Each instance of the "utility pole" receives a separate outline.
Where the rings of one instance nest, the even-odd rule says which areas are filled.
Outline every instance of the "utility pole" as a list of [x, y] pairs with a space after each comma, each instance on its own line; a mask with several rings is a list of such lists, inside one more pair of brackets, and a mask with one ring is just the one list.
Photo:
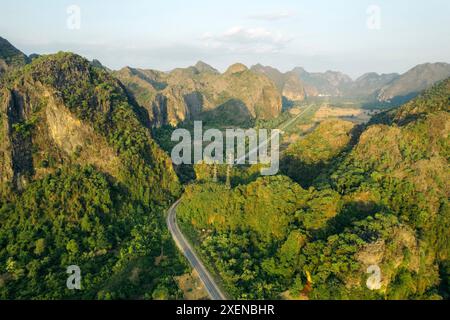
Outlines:
[[217, 171], [217, 167], [218, 163], [217, 162], [219, 161], [215, 160], [213, 163], [213, 182], [217, 183], [218, 182]]
[[228, 165], [227, 164], [226, 181], [226, 187], [227, 189], [231, 189], [231, 179], [230, 174], [231, 176], [231, 171], [233, 163], [233, 155], [230, 153], [229, 152], [227, 159], [228, 157], [227, 161]]

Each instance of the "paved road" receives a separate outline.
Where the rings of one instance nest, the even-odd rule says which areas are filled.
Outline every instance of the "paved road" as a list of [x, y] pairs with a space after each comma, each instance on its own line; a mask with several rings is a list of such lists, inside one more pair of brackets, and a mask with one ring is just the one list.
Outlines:
[[194, 250], [188, 242], [185, 237], [180, 230], [177, 224], [176, 219], [176, 209], [179, 204], [181, 200], [180, 198], [168, 211], [167, 224], [170, 232], [174, 240], [178, 247], [188, 260], [192, 267], [196, 270], [208, 293], [212, 301], [213, 300], [225, 300], [227, 299], [224, 293], [220, 289], [217, 285], [208, 271], [201, 261], [197, 256]]

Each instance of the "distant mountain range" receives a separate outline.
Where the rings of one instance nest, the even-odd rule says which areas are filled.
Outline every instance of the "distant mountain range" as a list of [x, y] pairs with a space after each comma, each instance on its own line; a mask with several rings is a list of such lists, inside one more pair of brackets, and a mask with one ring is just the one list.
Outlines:
[[[222, 73], [200, 60], [196, 65], [186, 68], [178, 68], [168, 72], [127, 67], [117, 71], [113, 71], [103, 66], [99, 60], [93, 60], [92, 65], [110, 73], [123, 83], [129, 95], [148, 112], [150, 122], [154, 127], [167, 124], [176, 125], [181, 122], [192, 120], [207, 120], [222, 119], [223, 124], [243, 124], [254, 119], [268, 119], [276, 117], [281, 113], [283, 102], [300, 102], [309, 98], [322, 97], [343, 97], [360, 100], [375, 105], [395, 106], [408, 101], [437, 82], [450, 77], [450, 63], [429, 63], [416, 66], [402, 75], [395, 73], [388, 74], [366, 73], [354, 81], [344, 73], [333, 71], [311, 73], [300, 67], [284, 73], [270, 66], [255, 65], [250, 68], [238, 63], [230, 66], [226, 72]], [[25, 65], [38, 56], [34, 54], [28, 57], [4, 39], [0, 37], [0, 76], [8, 70]]]
[[[450, 64], [444, 63], [425, 63], [427, 64], [422, 64], [415, 67], [403, 74], [395, 78], [377, 91], [377, 99], [380, 101], [392, 101], [395, 99], [403, 98], [403, 100], [409, 100], [417, 95], [422, 91], [430, 87], [437, 82], [445, 79], [450, 76]], [[398, 102], [402, 104], [402, 101]]]
[[[395, 73], [387, 74], [367, 73], [353, 81], [349, 76], [340, 72], [330, 71], [323, 73], [310, 73], [299, 67], [295, 68], [291, 71], [284, 73], [269, 66], [263, 66], [259, 64], [252, 67], [251, 70], [265, 75], [274, 81], [285, 97], [294, 101], [302, 100], [302, 97], [314, 97], [323, 96], [356, 98], [363, 99], [370, 102], [386, 102], [395, 105], [403, 103], [415, 97], [422, 91], [430, 87], [434, 84], [449, 77], [450, 77], [450, 64], [446, 63], [427, 63], [416, 66], [402, 75]], [[291, 81], [289, 84], [289, 90], [284, 94], [286, 87], [286, 79], [290, 79], [292, 76], [296, 76], [295, 83]], [[295, 96], [291, 95], [292, 91], [296, 93]]]

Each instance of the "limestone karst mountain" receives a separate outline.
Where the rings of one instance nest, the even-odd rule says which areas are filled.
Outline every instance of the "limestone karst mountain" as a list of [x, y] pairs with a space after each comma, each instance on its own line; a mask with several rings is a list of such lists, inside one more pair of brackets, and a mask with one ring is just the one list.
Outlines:
[[[202, 62], [198, 62], [195, 66], [187, 68], [179, 68], [167, 73], [149, 70], [135, 69], [127, 67], [113, 73], [126, 87], [140, 105], [144, 107], [149, 114], [152, 124], [156, 126], [167, 124], [175, 125], [186, 120], [192, 120], [201, 119], [205, 113], [209, 114], [214, 110], [220, 107], [224, 110], [237, 104], [240, 110], [243, 105], [248, 116], [244, 119], [238, 117], [235, 121], [240, 122], [251, 119], [268, 119], [278, 116], [281, 111], [281, 96], [277, 89], [270, 79], [265, 76], [252, 71], [242, 64], [236, 64], [229, 67], [227, 71], [221, 74], [216, 70]], [[239, 117], [245, 114], [240, 112]]]
[[[143, 111], [129, 102], [122, 85], [107, 72], [94, 66], [79, 56], [68, 53], [59, 53], [55, 55], [39, 57], [22, 70], [5, 77], [1, 90], [1, 159], [0, 181], [21, 189], [34, 179], [41, 178], [67, 163], [76, 163], [82, 165], [92, 165], [119, 181], [127, 182], [127, 177], [133, 174], [127, 163], [138, 160], [144, 171], [148, 171], [148, 182], [140, 181], [144, 184], [157, 182], [165, 189], [177, 184], [176, 177], [167, 158], [152, 141]], [[164, 191], [160, 190], [158, 195], [163, 195]]]
[[260, 64], [251, 67], [251, 70], [265, 75], [271, 79], [275, 84], [282, 95], [287, 99], [291, 101], [302, 101], [306, 98], [306, 94], [307, 90], [304, 83], [299, 78], [295, 73], [291, 72], [283, 73], [276, 69], [272, 67], [268, 66], [263, 66]]
[[[1, 299], [94, 299], [136, 297], [158, 290], [167, 278], [166, 274], [178, 275], [183, 266], [167, 237], [163, 216], [164, 208], [179, 195], [180, 185], [169, 158], [156, 144], [151, 137], [146, 112], [127, 96], [122, 84], [102, 68], [97, 67], [78, 55], [62, 52], [58, 54], [38, 57], [29, 64], [6, 72], [0, 81], [0, 261], [2, 267], [0, 293]], [[73, 291], [65, 289], [66, 265], [78, 265], [83, 271], [83, 290]], [[127, 269], [142, 263], [142, 256], [151, 265], [142, 269], [142, 277], [130, 283]], [[155, 266], [151, 257], [160, 255], [162, 250], [170, 259], [165, 258], [164, 266]], [[171, 295], [177, 295], [177, 287], [169, 283], [166, 288]], [[9, 269], [2, 268], [7, 264], [11, 265]]]

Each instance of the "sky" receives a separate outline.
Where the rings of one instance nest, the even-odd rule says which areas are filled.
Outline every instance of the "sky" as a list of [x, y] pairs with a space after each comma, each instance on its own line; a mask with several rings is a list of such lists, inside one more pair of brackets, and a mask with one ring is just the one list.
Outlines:
[[0, 0], [0, 35], [27, 54], [36, 53], [43, 54], [61, 51], [71, 51], [82, 55], [89, 59], [97, 59], [110, 68], [117, 69], [127, 66], [151, 69], [165, 70], [192, 65], [201, 60], [223, 71], [231, 64], [240, 62], [250, 66], [257, 63], [272, 66], [284, 71], [300, 66], [311, 72], [323, 72], [327, 70], [338, 70], [355, 77], [367, 72], [389, 73], [394, 72], [402, 73], [418, 64], [428, 62], [450, 62], [450, 1], [446, 0], [318, 0], [314, 1], [294, 0], [166, 0], [162, 1], [150, 0]]

